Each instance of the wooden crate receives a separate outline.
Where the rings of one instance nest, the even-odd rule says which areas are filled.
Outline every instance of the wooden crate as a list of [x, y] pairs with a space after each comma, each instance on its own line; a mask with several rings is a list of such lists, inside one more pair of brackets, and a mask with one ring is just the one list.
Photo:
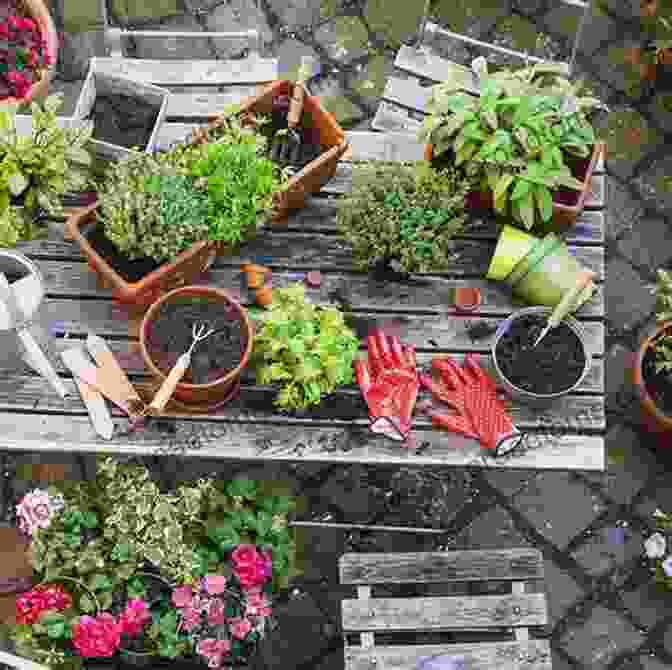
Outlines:
[[[347, 553], [339, 559], [340, 582], [357, 586], [357, 598], [342, 601], [342, 623], [345, 640], [345, 670], [414, 670], [419, 658], [445, 654], [463, 656], [465, 670], [551, 670], [551, 650], [547, 640], [530, 638], [528, 627], [544, 625], [548, 620], [546, 594], [531, 592], [532, 580], [543, 580], [543, 559], [538, 549], [522, 549], [484, 550], [415, 553]], [[461, 595], [410, 597], [375, 597], [371, 589], [385, 585], [404, 585], [415, 584], [430, 591], [437, 591], [440, 585]], [[428, 644], [377, 644], [375, 636], [383, 633], [387, 636], [420, 633], [451, 634], [453, 641]], [[497, 595], [470, 595], [464, 583], [495, 582], [510, 583], [511, 592]], [[348, 635], [359, 634], [360, 644], [348, 644]], [[510, 639], [493, 640], [493, 635], [498, 633]], [[489, 641], [474, 641], [479, 637], [489, 637]]]

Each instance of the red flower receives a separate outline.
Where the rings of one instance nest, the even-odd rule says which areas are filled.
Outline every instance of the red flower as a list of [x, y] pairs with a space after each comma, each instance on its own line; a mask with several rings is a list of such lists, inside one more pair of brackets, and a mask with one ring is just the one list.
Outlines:
[[16, 619], [17, 623], [34, 624], [45, 610], [51, 610], [62, 611], [72, 606], [72, 597], [59, 586], [51, 585], [41, 585], [17, 597], [16, 602]]
[[78, 622], [72, 626], [72, 642], [78, 652], [81, 656], [100, 657], [114, 656], [120, 644], [121, 626], [110, 613], [102, 613], [95, 618], [88, 616], [81, 616]]

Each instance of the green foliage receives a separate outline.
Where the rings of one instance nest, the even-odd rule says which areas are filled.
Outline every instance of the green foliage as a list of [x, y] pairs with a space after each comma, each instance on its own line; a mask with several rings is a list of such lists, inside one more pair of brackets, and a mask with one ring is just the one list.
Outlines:
[[306, 408], [320, 403], [322, 395], [331, 393], [337, 385], [351, 383], [353, 378], [352, 363], [358, 348], [358, 339], [345, 323], [342, 313], [334, 308], [326, 308], [314, 305], [305, 301], [305, 289], [303, 285], [296, 283], [285, 288], [275, 289], [273, 293], [274, 300], [261, 319], [261, 323], [255, 338], [253, 361], [257, 368], [257, 381], [262, 384], [280, 382], [281, 386], [274, 404], [282, 408]]
[[277, 175], [277, 169], [270, 160], [259, 156], [256, 144], [247, 142], [235, 144], [217, 142], [206, 145], [205, 155], [193, 164], [191, 173], [206, 184], [209, 201], [208, 223], [210, 239], [224, 242], [230, 245], [236, 245], [245, 239], [246, 234], [270, 220], [273, 194], [282, 188], [282, 181]]
[[359, 269], [367, 269], [382, 260], [396, 260], [404, 272], [444, 271], [449, 268], [453, 236], [461, 231], [465, 220], [465, 196], [472, 182], [458, 176], [454, 169], [435, 170], [424, 163], [411, 164], [398, 162], [362, 161], [353, 165], [353, 186], [350, 193], [339, 200], [337, 206], [337, 224], [353, 247], [354, 264]]
[[[657, 274], [657, 280], [655, 289], [656, 297], [656, 319], [660, 322], [672, 320], [672, 277], [668, 271], [662, 269], [658, 269]], [[654, 346], [656, 358], [655, 366], [657, 372], [665, 371], [668, 372], [672, 371], [672, 334], [664, 333], [655, 340]]]
[[460, 82], [454, 79], [433, 87], [427, 109], [429, 113], [420, 132], [420, 140], [431, 142], [435, 159], [446, 153], [452, 157], [454, 164], [470, 176], [478, 179], [481, 189], [490, 189], [494, 194], [495, 211], [502, 214], [509, 213], [529, 230], [539, 221], [548, 222], [552, 214], [552, 192], [562, 187], [580, 190], [583, 184], [573, 177], [565, 159], [566, 155], [583, 158], [588, 157], [597, 139], [585, 112], [602, 104], [592, 97], [577, 97], [582, 84], [573, 84], [559, 75], [554, 65], [539, 65], [512, 72], [506, 69], [489, 75], [484, 59], [477, 59], [472, 66], [478, 76], [480, 93], [477, 97], [460, 90]]
[[[83, 124], [80, 128], [65, 129], [58, 127], [56, 120], [56, 111], [62, 106], [63, 96], [59, 94], [48, 97], [44, 103], [33, 102], [31, 106], [32, 122], [32, 131], [30, 135], [18, 135], [16, 127], [17, 105], [0, 104], [0, 247], [12, 247], [20, 240], [30, 239], [38, 234], [32, 220], [37, 209], [45, 209], [50, 215], [63, 215], [60, 197], [67, 191], [82, 191], [88, 186], [88, 168], [91, 163], [91, 157], [85, 147], [92, 134], [92, 124]], [[23, 208], [11, 204], [12, 197], [18, 198]]]

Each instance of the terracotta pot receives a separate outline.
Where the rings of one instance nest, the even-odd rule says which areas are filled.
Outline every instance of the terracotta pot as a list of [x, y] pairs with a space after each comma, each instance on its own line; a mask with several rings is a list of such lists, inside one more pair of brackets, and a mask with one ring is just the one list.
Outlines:
[[140, 329], [140, 349], [146, 367], [157, 380], [159, 385], [165, 380], [166, 376], [159, 369], [150, 356], [147, 346], [150, 325], [163, 305], [177, 297], [188, 296], [207, 296], [222, 304], [222, 308], [227, 304], [233, 306], [239, 317], [243, 334], [246, 339], [246, 346], [238, 366], [223, 377], [206, 384], [200, 384], [178, 383], [174, 395], [177, 400], [186, 404], [205, 405], [233, 398], [233, 391], [238, 385], [242, 369], [247, 365], [253, 348], [254, 334], [252, 323], [248, 317], [245, 309], [224, 290], [203, 286], [186, 286], [169, 292], [154, 303], [145, 314]]
[[[575, 203], [569, 204], [558, 201], [561, 192], [553, 192], [553, 199], [552, 220], [554, 224], [569, 226], [574, 224], [577, 218], [582, 211], [590, 191], [590, 183], [598, 160], [605, 150], [605, 143], [599, 142], [594, 145], [592, 153], [589, 159], [580, 159], [565, 156], [566, 161], [575, 177], [584, 184], [582, 190], [577, 192], [571, 191], [572, 194], [576, 194]], [[491, 189], [477, 193], [479, 207], [480, 206], [494, 210], [493, 195]], [[424, 159], [431, 162], [433, 158], [433, 146], [429, 144], [424, 144]]]
[[0, 621], [4, 623], [15, 623], [15, 604], [16, 596], [31, 588], [33, 571], [28, 558], [29, 538], [25, 536], [14, 527], [0, 527]]
[[271, 304], [273, 300], [272, 288], [269, 286], [263, 286], [255, 291], [255, 299], [256, 303], [262, 306], [266, 306]]
[[[335, 174], [338, 162], [349, 147], [344, 132], [337, 123], [333, 115], [322, 108], [317, 96], [305, 96], [304, 101], [304, 113], [309, 115], [312, 123], [319, 131], [322, 154], [308, 164], [290, 179], [286, 190], [275, 197], [274, 202], [272, 220], [277, 221], [285, 220], [291, 210], [299, 209], [304, 205], [307, 194], [318, 192]], [[240, 106], [239, 115], [252, 114], [271, 113], [274, 98], [289, 95], [292, 82], [288, 80], [277, 80], [256, 95], [243, 101]], [[206, 126], [193, 132], [189, 141], [196, 143], [207, 142], [207, 131], [219, 127], [223, 122], [219, 116]]]
[[149, 305], [162, 295], [175, 288], [187, 284], [197, 276], [207, 270], [220, 250], [220, 246], [217, 242], [207, 241], [197, 242], [177, 256], [174, 261], [165, 263], [136, 282], [127, 281], [99, 255], [80, 230], [85, 224], [103, 225], [96, 222], [96, 203], [88, 207], [77, 210], [67, 221], [65, 225], [67, 235], [78, 244], [89, 265], [112, 290], [112, 295], [121, 302], [145, 305]]
[[48, 47], [48, 52], [51, 57], [51, 64], [43, 70], [39, 79], [31, 87], [27, 95], [22, 98], [11, 97], [2, 99], [3, 103], [19, 103], [24, 107], [28, 106], [34, 99], [44, 99], [48, 93], [49, 81], [53, 76], [58, 56], [59, 41], [57, 31], [47, 6], [44, 0], [22, 0], [23, 7], [39, 27], [40, 32], [46, 40]]
[[249, 263], [242, 266], [243, 271], [245, 272], [247, 287], [250, 289], [259, 289], [264, 285], [265, 278], [270, 271], [270, 269], [264, 266]]
[[653, 399], [647, 391], [642, 371], [643, 360], [647, 350], [651, 345], [653, 340], [664, 331], [672, 328], [672, 320], [658, 323], [642, 337], [632, 367], [632, 380], [639, 399], [642, 415], [642, 424], [650, 431], [656, 433], [665, 433], [672, 432], [672, 417], [663, 413], [656, 405]]

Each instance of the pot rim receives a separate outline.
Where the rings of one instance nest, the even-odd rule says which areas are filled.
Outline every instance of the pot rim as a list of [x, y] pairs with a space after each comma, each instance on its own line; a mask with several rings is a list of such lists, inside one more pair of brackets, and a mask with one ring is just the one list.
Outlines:
[[167, 293], [155, 301], [146, 312], [140, 326], [140, 336], [139, 340], [142, 357], [151, 374], [163, 381], [167, 376], [159, 370], [150, 356], [145, 343], [147, 328], [162, 305], [180, 294], [203, 295], [209, 295], [215, 297], [219, 302], [227, 301], [234, 305], [240, 319], [242, 327], [247, 333], [247, 344], [244, 352], [237, 367], [222, 377], [206, 384], [193, 384], [178, 382], [177, 387], [187, 391], [215, 389], [225, 383], [233, 382], [239, 377], [242, 370], [248, 363], [252, 352], [254, 337], [254, 329], [246, 310], [239, 302], [224, 289], [216, 287], [197, 285], [192, 285], [177, 288]]
[[583, 382], [591, 367], [593, 354], [587, 343], [587, 339], [585, 331], [579, 322], [571, 316], [567, 316], [561, 321], [569, 326], [579, 339], [585, 356], [585, 363], [583, 372], [572, 386], [565, 390], [549, 394], [535, 393], [521, 388], [513, 384], [502, 372], [498, 364], [496, 350], [497, 345], [506, 330], [516, 319], [529, 314], [551, 316], [552, 308], [541, 306], [532, 306], [516, 311], [499, 324], [491, 346], [491, 353], [493, 364], [498, 375], [505, 385], [518, 394], [525, 397], [544, 400], [557, 398], [573, 392]]
[[662, 332], [672, 328], [672, 320], [656, 322], [655, 326], [647, 333], [642, 337], [636, 355], [633, 367], [633, 382], [639, 393], [640, 403], [663, 425], [672, 431], [672, 416], [666, 414], [661, 411], [648, 391], [644, 380], [642, 368], [643, 359], [653, 340], [657, 338]]

